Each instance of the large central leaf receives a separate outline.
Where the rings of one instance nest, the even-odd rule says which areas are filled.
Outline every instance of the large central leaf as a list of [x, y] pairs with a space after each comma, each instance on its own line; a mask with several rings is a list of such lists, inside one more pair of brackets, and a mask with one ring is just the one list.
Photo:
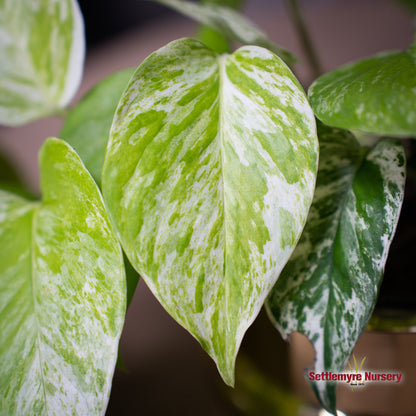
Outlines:
[[163, 305], [176, 320], [191, 332], [214, 359], [225, 381], [233, 385], [235, 356], [245, 331], [254, 319], [296, 244], [304, 224], [313, 194], [317, 165], [317, 142], [314, 116], [300, 86], [285, 64], [268, 50], [258, 47], [243, 47], [231, 55], [219, 56], [198, 41], [183, 38], [170, 44], [151, 55], [138, 69], [120, 102], [113, 124], [103, 170], [102, 184], [105, 198], [129, 259]]

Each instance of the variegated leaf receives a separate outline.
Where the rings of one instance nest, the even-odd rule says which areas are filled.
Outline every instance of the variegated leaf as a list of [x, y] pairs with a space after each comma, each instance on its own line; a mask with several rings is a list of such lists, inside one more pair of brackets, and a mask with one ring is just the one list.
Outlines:
[[[129, 68], [117, 72], [109, 76], [93, 87], [69, 113], [67, 117], [64, 125], [60, 133], [60, 137], [69, 143], [76, 151], [98, 185], [100, 186], [101, 182], [101, 174], [105, 151], [109, 137], [110, 128], [117, 105], [123, 92], [127, 86], [129, 80], [134, 73], [134, 69]], [[129, 305], [132, 299], [139, 279], [138, 275], [129, 263], [125, 258], [125, 266], [127, 285], [127, 305]]]
[[316, 80], [309, 89], [309, 99], [317, 117], [328, 125], [383, 135], [389, 135], [403, 137], [416, 137], [416, 41], [407, 52], [391, 52], [376, 56], [344, 66], [324, 75]]
[[110, 129], [114, 114], [121, 96], [127, 86], [129, 80], [135, 71], [129, 68], [115, 73], [106, 78], [99, 83], [85, 95], [81, 101], [70, 111], [60, 134], [60, 138], [64, 139], [74, 148], [89, 171], [99, 185], [101, 181], [101, 172], [106, 148], [109, 136]]
[[153, 0], [179, 12], [198, 22], [210, 27], [218, 32], [230, 41], [236, 41], [240, 42], [244, 45], [254, 45], [267, 48], [276, 54], [281, 58], [289, 65], [296, 63], [296, 58], [288, 51], [278, 46], [269, 40], [266, 34], [264, 33], [249, 20], [245, 16], [229, 7], [214, 3], [198, 4], [183, 0]]
[[153, 54], [140, 66], [120, 102], [114, 119], [103, 169], [102, 185], [106, 203], [118, 230], [123, 247], [130, 261], [168, 312], [195, 336], [214, 359], [225, 381], [233, 385], [235, 358], [244, 333], [259, 311], [267, 294], [293, 250], [302, 230], [312, 198], [317, 166], [317, 142], [314, 117], [302, 89], [285, 64], [268, 50], [254, 46], [241, 48], [233, 54], [219, 56], [196, 40], [184, 39], [171, 43]]
[[82, 75], [85, 48], [83, 20], [76, 0], [2, 0], [0, 4], [0, 124], [13, 126], [25, 123], [41, 117], [53, 114], [67, 106], [78, 88]]
[[[369, 319], [375, 304], [389, 247], [397, 224], [403, 196], [405, 172], [405, 154], [401, 143], [390, 138], [380, 142], [370, 151], [361, 148], [351, 134], [345, 131], [321, 126], [317, 129], [320, 142], [320, 160], [316, 191], [304, 231], [297, 247], [282, 273], [267, 302], [267, 307], [270, 317], [285, 339], [292, 332], [297, 331], [306, 335], [316, 350], [315, 371], [343, 371], [355, 345]], [[335, 383], [317, 382], [314, 387], [321, 402], [328, 410], [335, 412]]]
[[57, 139], [48, 139], [42, 148], [40, 158], [43, 198], [43, 202], [30, 202], [7, 192], [0, 191], [0, 326], [1, 330], [0, 353], [0, 415], [103, 415], [107, 405], [125, 311], [125, 280], [122, 254], [105, 211], [102, 199], [94, 182], [73, 150], [64, 142]]

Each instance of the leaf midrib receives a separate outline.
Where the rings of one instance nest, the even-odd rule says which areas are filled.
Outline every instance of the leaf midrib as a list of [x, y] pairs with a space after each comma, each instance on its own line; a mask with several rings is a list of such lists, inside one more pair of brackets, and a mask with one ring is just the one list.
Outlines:
[[[218, 132], [220, 152], [221, 162], [221, 173], [222, 189], [223, 211], [224, 219], [223, 223], [224, 241], [224, 259], [223, 272], [225, 284], [225, 317], [228, 313], [229, 291], [229, 286], [226, 279], [227, 273], [227, 241], [226, 212], [225, 185], [224, 169], [225, 161], [224, 140], [222, 127], [224, 124], [222, 107], [224, 98], [223, 95], [224, 90], [223, 85], [224, 78], [226, 77], [225, 70], [225, 61], [228, 55], [218, 55], [217, 59], [219, 68], [219, 100], [218, 109], [219, 113], [218, 124]], [[228, 325], [225, 325], [225, 351], [227, 351], [228, 331]]]
[[[337, 237], [340, 231], [341, 216], [344, 211], [350, 193], [347, 191], [341, 199], [340, 208], [338, 211], [336, 220], [337, 224], [336, 230], [334, 234], [333, 243], [331, 245], [331, 249], [328, 257], [332, 261], [330, 261], [328, 277], [328, 294], [327, 305], [326, 310], [329, 311], [329, 307], [334, 296], [334, 280], [333, 276], [334, 260], [334, 248], [336, 243]], [[350, 178], [349, 185], [349, 189], [351, 190], [356, 176], [364, 161], [368, 150], [361, 148], [360, 154]], [[327, 363], [326, 362], [326, 350], [325, 345], [326, 335], [329, 331], [328, 324], [328, 314], [326, 313], [324, 318], [325, 322], [323, 330], [324, 347], [323, 352], [323, 362], [326, 368]]]
[[39, 364], [44, 404], [46, 410], [46, 414], [48, 414], [47, 401], [46, 397], [45, 382], [45, 377], [43, 371], [42, 364], [43, 360], [41, 352], [40, 333], [40, 327], [38, 319], [38, 310], [35, 293], [36, 289], [35, 286], [35, 282], [36, 278], [35, 273], [36, 268], [35, 265], [35, 247], [36, 231], [37, 219], [40, 208], [40, 203], [36, 203], [34, 210], [32, 219], [31, 240], [31, 290], [32, 294], [33, 310], [35, 319], [36, 331], [36, 336], [37, 352]]
[[[336, 220], [337, 226], [333, 236], [330, 252], [321, 260], [329, 259], [328, 280], [328, 296], [325, 309], [323, 331], [322, 330], [323, 341], [322, 360], [325, 371], [327, 367], [326, 357], [327, 359], [326, 348], [326, 341], [328, 332], [330, 332], [329, 327], [329, 321], [328, 317], [329, 307], [332, 302], [332, 298], [334, 297], [334, 280], [333, 276], [334, 260], [334, 251], [335, 243], [340, 227], [340, 219], [344, 210], [350, 192], [345, 192], [341, 198], [341, 202], [337, 211]], [[364, 159], [365, 153], [361, 152], [360, 158], [356, 163], [348, 184], [349, 188], [352, 187], [355, 177]], [[325, 395], [321, 398], [321, 394], [317, 393], [320, 401], [322, 400], [322, 404], [330, 407], [331, 405], [327, 389], [329, 384], [325, 383]], [[315, 354], [318, 355], [318, 351], [315, 347], [315, 343], [313, 343], [315, 350]], [[316, 362], [316, 356], [314, 361]], [[313, 387], [315, 391], [315, 386], [313, 386]]]

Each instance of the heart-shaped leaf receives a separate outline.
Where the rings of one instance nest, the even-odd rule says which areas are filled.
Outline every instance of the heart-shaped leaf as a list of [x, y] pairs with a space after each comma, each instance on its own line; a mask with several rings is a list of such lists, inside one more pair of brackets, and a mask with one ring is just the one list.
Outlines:
[[51, 115], [66, 107], [77, 90], [82, 76], [85, 46], [83, 20], [76, 0], [49, 0], [27, 1], [4, 0], [0, 4], [0, 124], [13, 126], [25, 123], [41, 117]]
[[114, 114], [121, 96], [127, 86], [129, 80], [133, 74], [134, 69], [125, 69], [111, 75], [103, 80], [91, 89], [75, 107], [71, 110], [61, 131], [60, 138], [64, 139], [74, 148], [89, 171], [99, 185], [101, 181], [101, 172], [106, 148], [109, 136], [110, 129]]
[[76, 154], [66, 143], [57, 139], [48, 139], [42, 148], [40, 158], [43, 198], [42, 202], [30, 202], [6, 192], [0, 192], [0, 311], [1, 333], [0, 356], [0, 415], [104, 415], [107, 403], [117, 354], [118, 343], [124, 320], [126, 289], [122, 254], [110, 224], [98, 189]]
[[264, 47], [272, 51], [285, 61], [290, 66], [298, 60], [288, 51], [278, 46], [269, 40], [266, 34], [264, 33], [255, 25], [243, 15], [230, 7], [223, 6], [215, 3], [209, 3], [199, 4], [181, 0], [153, 0], [179, 12], [200, 23], [210, 27], [225, 37], [228, 41], [236, 41], [240, 42], [244, 45], [254, 45]]
[[415, 45], [405, 52], [391, 52], [376, 56], [341, 67], [318, 78], [311, 86], [309, 90], [309, 99], [317, 117], [328, 125], [383, 135], [404, 136], [416, 137], [416, 60]]
[[[343, 371], [355, 345], [369, 319], [375, 304], [389, 247], [397, 224], [403, 196], [405, 175], [405, 156], [403, 147], [398, 140], [388, 139], [378, 143], [371, 151], [360, 147], [351, 134], [341, 130], [320, 126], [318, 132], [320, 143], [320, 159], [316, 191], [304, 231], [297, 247], [282, 273], [267, 302], [270, 317], [285, 339], [294, 331], [306, 334], [316, 350], [315, 371]], [[335, 383], [317, 382], [314, 387], [321, 402], [328, 411], [335, 412]]]
[[254, 46], [241, 48], [232, 55], [217, 55], [197, 40], [183, 39], [171, 43], [148, 57], [136, 72], [119, 104], [112, 127], [103, 168], [102, 186], [107, 205], [118, 230], [123, 247], [130, 261], [168, 312], [195, 336], [214, 359], [225, 381], [233, 385], [235, 358], [244, 333], [260, 310], [266, 296], [294, 248], [302, 230], [312, 198], [315, 182], [318, 149], [314, 116], [299, 84], [285, 64], [268, 50]]

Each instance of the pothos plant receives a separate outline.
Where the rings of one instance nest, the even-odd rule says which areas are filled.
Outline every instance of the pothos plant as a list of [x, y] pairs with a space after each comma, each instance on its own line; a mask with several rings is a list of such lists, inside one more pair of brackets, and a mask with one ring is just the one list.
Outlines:
[[[178, 39], [150, 55], [136, 70], [125, 69], [99, 83], [73, 109], [68, 106], [81, 80], [84, 55], [83, 17], [75, 0], [3, 0], [0, 4], [0, 124], [14, 126], [59, 113], [67, 119], [59, 138], [47, 138], [39, 154], [42, 198], [36, 202], [9, 191], [18, 189], [9, 170], [3, 168], [0, 198], [0, 415], [105, 414], [125, 311], [140, 275], [169, 314], [192, 334], [214, 360], [225, 383], [234, 385], [234, 364], [242, 338], [264, 303], [272, 321], [285, 339], [293, 330], [305, 334], [316, 349], [315, 371], [342, 371], [374, 308], [389, 247], [394, 234], [402, 202], [405, 178], [405, 150], [399, 138], [416, 137], [416, 41], [406, 51], [384, 53], [340, 68], [320, 77], [311, 85], [307, 96], [290, 68], [294, 61], [293, 55], [269, 41], [266, 35], [236, 10], [240, 1], [193, 3], [180, 0], [158, 0], [204, 24], [197, 39]], [[318, 398], [326, 410], [336, 414], [335, 383], [323, 382], [313, 385]], [[361, 146], [350, 130], [374, 133], [379, 137], [372, 147]], [[231, 46], [235, 40], [245, 45], [232, 52]], [[295, 1], [287, 3], [296, 11]]]

